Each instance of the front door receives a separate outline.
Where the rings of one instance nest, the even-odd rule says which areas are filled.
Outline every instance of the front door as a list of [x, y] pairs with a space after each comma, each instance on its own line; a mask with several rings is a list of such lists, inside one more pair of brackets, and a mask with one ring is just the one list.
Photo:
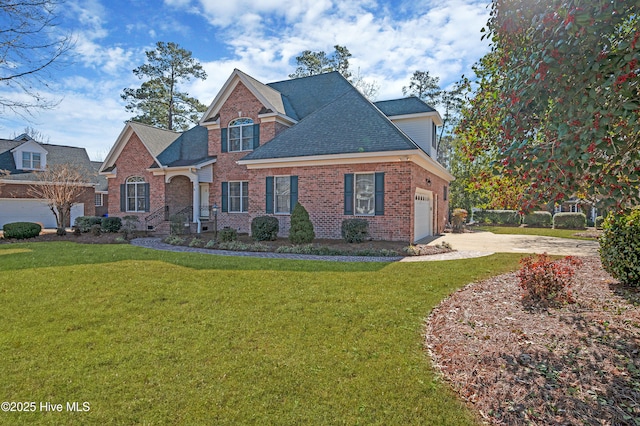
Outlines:
[[209, 219], [209, 183], [200, 183], [200, 218]]

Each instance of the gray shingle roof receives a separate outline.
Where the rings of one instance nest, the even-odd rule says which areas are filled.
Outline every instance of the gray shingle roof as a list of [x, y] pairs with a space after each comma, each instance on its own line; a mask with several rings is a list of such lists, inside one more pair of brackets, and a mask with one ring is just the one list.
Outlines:
[[[46, 161], [48, 165], [63, 164], [72, 164], [89, 173], [88, 179], [92, 182], [96, 182], [96, 176], [93, 175], [93, 167], [85, 149], [84, 148], [47, 144], [38, 144], [47, 151], [47, 156]], [[0, 139], [0, 169], [8, 170], [11, 174], [3, 179], [8, 180], [25, 181], [34, 180], [33, 171], [23, 170], [17, 168], [11, 150], [24, 143], [23, 141]]]
[[420, 113], [435, 112], [436, 110], [420, 99], [414, 96], [406, 98], [375, 102], [374, 105], [380, 109], [387, 117], [411, 114]]
[[[243, 158], [243, 160], [254, 160], [323, 155], [404, 150], [418, 149], [416, 145], [362, 95], [341, 76], [333, 72], [349, 86], [339, 95], [315, 111], [309, 112], [300, 122], [281, 133], [269, 142], [261, 146]], [[290, 91], [288, 97], [294, 106], [303, 105]], [[313, 98], [314, 93], [310, 90], [306, 92], [298, 91], [303, 99]], [[332, 89], [327, 87], [328, 91], [335, 96], [340, 89]], [[321, 79], [321, 85], [311, 85], [317, 87], [321, 86], [329, 79]], [[345, 88], [344, 84], [338, 82], [338, 88]], [[325, 99], [330, 98], [325, 94], [318, 96]], [[329, 77], [335, 82], [335, 75]], [[327, 76], [323, 74], [317, 77]], [[307, 77], [311, 80], [315, 77]]]
[[349, 91], [355, 90], [349, 82], [337, 72], [332, 72], [318, 75], [271, 83], [266, 85], [280, 92], [285, 97], [285, 106], [287, 115], [298, 120], [304, 119], [308, 115], [331, 102], [343, 94]]
[[208, 132], [206, 128], [202, 126], [196, 126], [191, 129], [183, 133], [156, 157], [162, 166], [175, 167], [193, 165], [197, 165], [216, 158], [208, 155]]

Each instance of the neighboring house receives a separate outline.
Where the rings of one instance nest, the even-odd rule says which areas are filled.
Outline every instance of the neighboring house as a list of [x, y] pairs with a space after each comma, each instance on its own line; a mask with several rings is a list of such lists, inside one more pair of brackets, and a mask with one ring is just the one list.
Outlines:
[[[24, 134], [12, 140], [0, 139], [0, 169], [10, 174], [0, 174], [0, 228], [6, 223], [23, 221], [40, 223], [44, 228], [56, 228], [56, 222], [55, 217], [44, 200], [34, 198], [29, 190], [32, 186], [42, 184], [35, 176], [37, 172], [45, 169], [48, 165], [61, 164], [72, 164], [87, 170], [92, 170], [91, 163], [85, 149], [73, 147], [40, 143]], [[86, 187], [72, 207], [70, 221], [67, 226], [73, 223], [75, 217], [95, 214], [95, 179], [82, 186]]]
[[182, 134], [131, 122], [127, 123], [108, 155], [100, 172], [107, 177], [110, 198], [109, 216], [138, 215], [147, 229], [167, 229], [166, 220], [177, 213], [186, 214], [196, 231], [230, 226], [242, 232], [249, 232], [252, 218], [269, 214], [279, 219], [281, 236], [287, 236], [290, 224], [290, 214], [297, 201], [308, 210], [317, 238], [340, 238], [342, 220], [352, 218], [367, 218], [373, 239], [413, 241], [442, 232], [447, 221], [449, 184], [454, 177], [435, 160], [436, 127], [443, 123], [438, 112], [415, 97], [371, 103], [337, 72], [265, 84], [235, 69], [205, 113], [199, 125]]
[[103, 217], [108, 215], [108, 182], [105, 176], [97, 174], [102, 166], [102, 162], [95, 161], [91, 161], [92, 170], [96, 174], [95, 178], [97, 182], [95, 186], [94, 207], [95, 205], [95, 216], [99, 216]]
[[598, 210], [595, 205], [585, 200], [580, 199], [576, 197], [572, 197], [559, 204], [555, 204], [553, 214], [563, 212], [584, 213], [589, 224], [595, 223], [595, 218], [599, 215]]

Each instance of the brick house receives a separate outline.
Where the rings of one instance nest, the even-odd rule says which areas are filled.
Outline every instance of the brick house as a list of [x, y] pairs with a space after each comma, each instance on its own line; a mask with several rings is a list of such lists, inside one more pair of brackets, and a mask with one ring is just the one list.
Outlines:
[[43, 183], [34, 176], [37, 172], [45, 169], [48, 165], [63, 164], [70, 164], [85, 170], [90, 174], [84, 187], [71, 209], [71, 216], [66, 225], [72, 224], [75, 217], [95, 214], [96, 177], [91, 175], [93, 169], [85, 148], [39, 143], [27, 135], [23, 134], [14, 139], [0, 139], [0, 170], [5, 171], [0, 177], [0, 228], [7, 223], [23, 221], [39, 223], [45, 228], [57, 228], [55, 217], [44, 200], [34, 198], [30, 191], [30, 187]]
[[218, 228], [229, 226], [249, 233], [252, 218], [270, 214], [279, 219], [281, 235], [288, 235], [290, 212], [298, 201], [308, 210], [318, 238], [339, 238], [343, 219], [358, 217], [367, 219], [373, 239], [414, 241], [443, 231], [448, 215], [448, 186], [454, 177], [434, 160], [436, 127], [442, 123], [439, 113], [416, 97], [371, 103], [337, 72], [265, 84], [235, 69], [205, 113], [199, 125], [182, 134], [131, 122], [127, 123], [104, 162], [100, 173], [107, 177], [110, 199], [109, 215], [139, 215], [147, 229], [156, 229], [174, 214], [181, 212], [188, 216], [195, 231], [212, 230], [214, 210]]

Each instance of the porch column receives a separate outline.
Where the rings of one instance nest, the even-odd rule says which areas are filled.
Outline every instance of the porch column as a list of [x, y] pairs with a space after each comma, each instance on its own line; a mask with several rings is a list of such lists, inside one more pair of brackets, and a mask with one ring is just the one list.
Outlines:
[[198, 234], [200, 231], [200, 200], [199, 177], [196, 172], [192, 181], [193, 193], [193, 198], [192, 196], [193, 204], [193, 218], [192, 222], [197, 223], [198, 225]]

